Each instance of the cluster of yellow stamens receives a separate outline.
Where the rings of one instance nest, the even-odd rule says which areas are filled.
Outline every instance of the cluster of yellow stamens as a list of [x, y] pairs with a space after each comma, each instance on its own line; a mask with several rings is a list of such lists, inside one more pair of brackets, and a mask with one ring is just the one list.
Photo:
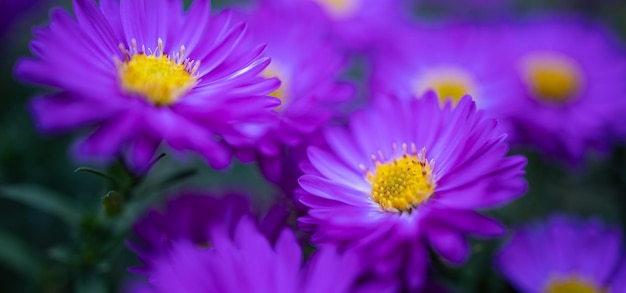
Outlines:
[[[410, 212], [428, 199], [433, 193], [436, 185], [433, 173], [434, 161], [428, 162], [426, 158], [426, 150], [424, 149], [418, 152], [415, 144], [411, 144], [409, 153], [408, 145], [404, 143], [401, 150], [401, 156], [386, 162], [382, 152], [378, 151], [378, 155], [371, 155], [375, 165], [375, 170], [371, 171], [367, 170], [363, 165], [359, 166], [366, 172], [366, 178], [372, 187], [371, 195], [374, 201], [378, 203], [383, 210], [394, 212]], [[393, 144], [394, 154], [396, 157], [399, 151], [396, 144]]]
[[354, 12], [356, 8], [359, 0], [317, 0], [328, 12], [330, 14], [336, 17], [344, 17], [349, 15]]
[[597, 287], [591, 282], [575, 277], [569, 278], [556, 278], [552, 280], [548, 285], [544, 292], [547, 293], [606, 293], [607, 291]]
[[463, 96], [471, 94], [474, 87], [474, 82], [472, 77], [466, 71], [456, 67], [447, 66], [443, 66], [438, 68], [433, 68], [422, 74], [417, 80], [417, 95], [420, 96], [427, 90], [434, 90], [437, 94], [442, 104], [448, 100], [452, 100], [454, 104], [458, 103]]
[[530, 54], [521, 60], [522, 74], [524, 79], [534, 97], [543, 101], [557, 104], [566, 102], [574, 98], [581, 88], [583, 81], [581, 69], [575, 61], [568, 57], [558, 53], [542, 52]]
[[280, 112], [282, 111], [284, 106], [287, 101], [286, 99], [287, 93], [286, 86], [287, 88], [287, 81], [284, 75], [279, 73], [281, 72], [277, 68], [277, 66], [273, 63], [264, 69], [261, 75], [267, 78], [272, 78], [276, 77], [280, 79], [281, 83], [280, 87], [268, 95], [274, 97], [280, 100], [281, 104], [275, 108], [275, 111]]
[[181, 46], [179, 52], [169, 56], [163, 52], [163, 43], [161, 39], [158, 40], [158, 46], [155, 50], [147, 49], [143, 45], [140, 52], [134, 39], [131, 42], [133, 48], [127, 49], [122, 43], [120, 46], [124, 60], [115, 59], [118, 70], [122, 90], [128, 93], [139, 95], [157, 106], [171, 105], [196, 85], [198, 78], [196, 73], [201, 63], [185, 58], [185, 47]]

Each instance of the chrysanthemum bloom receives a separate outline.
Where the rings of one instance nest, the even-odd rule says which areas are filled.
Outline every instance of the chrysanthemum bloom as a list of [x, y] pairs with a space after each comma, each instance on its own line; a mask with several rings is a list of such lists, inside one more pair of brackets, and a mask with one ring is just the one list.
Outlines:
[[157, 147], [163, 142], [178, 153], [192, 151], [204, 156], [213, 167], [222, 168], [230, 162], [231, 154], [223, 144], [224, 139], [242, 139], [262, 134], [248, 125], [271, 121], [275, 115], [272, 109], [279, 103], [275, 98], [266, 96], [278, 87], [278, 80], [261, 78], [259, 74], [269, 63], [269, 59], [261, 56], [263, 47], [259, 46], [251, 50], [243, 50], [240, 46], [245, 28], [244, 24], [234, 23], [227, 12], [211, 18], [208, 0], [197, 0], [184, 14], [181, 1], [145, 0], [100, 0], [100, 8], [92, 0], [74, 0], [75, 19], [62, 9], [52, 10], [50, 27], [36, 30], [31, 46], [35, 57], [19, 60], [16, 69], [17, 76], [23, 80], [53, 87], [57, 92], [35, 99], [32, 108], [39, 127], [46, 131], [68, 130], [86, 126], [95, 126], [94, 132], [76, 147], [79, 157], [95, 158], [106, 161], [126, 153], [132, 166], [140, 169], [149, 163]]
[[284, 9], [284, 13], [289, 13], [296, 17], [305, 18], [309, 21], [313, 21], [318, 25], [327, 25], [331, 27], [330, 35], [336, 42], [351, 50], [364, 50], [376, 42], [379, 36], [387, 33], [400, 24], [405, 24], [409, 22], [408, 5], [406, 0], [388, 0], [384, 1], [374, 0], [257, 0], [261, 2], [269, 2]]
[[623, 239], [619, 229], [615, 227], [609, 227], [597, 220], [583, 220], [556, 215], [549, 218], [547, 222], [534, 224], [516, 231], [512, 239], [503, 249], [497, 258], [497, 266], [504, 276], [521, 292], [571, 293], [576, 292], [592, 293], [613, 292], [626, 292], [626, 287], [617, 274], [620, 264], [625, 264], [626, 259], [624, 253]]
[[475, 100], [478, 108], [486, 110], [490, 115], [492, 109], [504, 106], [502, 96], [515, 87], [515, 78], [503, 73], [508, 69], [508, 64], [502, 61], [505, 57], [500, 46], [498, 30], [488, 26], [449, 25], [438, 27], [410, 27], [390, 33], [389, 40], [378, 45], [378, 50], [372, 56], [373, 69], [370, 79], [370, 87], [374, 92], [391, 93], [399, 93], [401, 97], [409, 98], [420, 97], [427, 91], [435, 90], [443, 103], [448, 99], [457, 103], [464, 95], [471, 95]]
[[289, 15], [285, 15], [283, 10], [268, 3], [259, 3], [258, 7], [249, 12], [242, 12], [241, 16], [249, 26], [249, 34], [253, 43], [267, 43], [267, 48], [264, 54], [272, 59], [272, 63], [261, 73], [265, 76], [279, 78], [282, 86], [270, 94], [282, 101], [281, 105], [276, 110], [280, 120], [273, 124], [268, 132], [251, 146], [243, 146], [238, 150], [243, 161], [258, 159], [263, 165], [265, 175], [274, 179], [280, 177], [280, 170], [275, 170], [280, 167], [285, 148], [293, 148], [301, 144], [329, 120], [340, 113], [338, 106], [354, 96], [354, 85], [337, 80], [345, 66], [347, 58], [319, 32], [325, 29], [302, 19], [294, 19]]
[[523, 194], [527, 185], [523, 179], [525, 158], [520, 156], [507, 157], [508, 147], [504, 135], [497, 131], [495, 120], [487, 119], [482, 111], [478, 111], [469, 97], [461, 99], [454, 108], [449, 101], [442, 108], [436, 94], [430, 92], [420, 99], [382, 99], [372, 107], [351, 117], [348, 130], [340, 128], [330, 128], [324, 133], [330, 149], [309, 148], [308, 154], [310, 165], [299, 181], [304, 193], [300, 198], [301, 202], [310, 208], [308, 215], [299, 219], [301, 228], [312, 233], [312, 243], [317, 244], [334, 243], [359, 252], [377, 276], [402, 279], [404, 285], [414, 289], [423, 286], [429, 260], [427, 246], [431, 246], [446, 259], [455, 264], [463, 263], [470, 253], [465, 235], [496, 236], [503, 232], [503, 227], [495, 221], [481, 215], [475, 211], [504, 204]]
[[512, 138], [516, 143], [531, 145], [547, 155], [575, 163], [579, 162], [589, 150], [604, 151], [618, 134], [618, 130], [626, 124], [626, 119], [623, 114], [626, 110], [626, 99], [621, 97], [626, 90], [626, 53], [606, 30], [596, 25], [572, 20], [545, 20], [531, 23], [525, 23], [511, 29], [508, 35], [509, 48], [505, 50], [514, 54], [508, 63], [514, 67], [517, 80], [517, 88], [509, 91], [505, 97], [508, 107], [502, 107], [502, 118], [513, 123]]
[[149, 272], [149, 284], [132, 292], [184, 292], [193, 293], [222, 292], [258, 292], [262, 293], [277, 292], [338, 292], [351, 292], [360, 270], [357, 258], [351, 254], [340, 254], [335, 248], [322, 248], [303, 267], [302, 262], [302, 252], [293, 232], [287, 229], [281, 231], [275, 243], [270, 242], [249, 216], [244, 216], [237, 222], [232, 231], [213, 229], [206, 232], [212, 241], [202, 247], [186, 238], [171, 242], [169, 251], [153, 259], [153, 266]]
[[[133, 229], [139, 241], [128, 242], [128, 244], [145, 266], [131, 269], [135, 272], [147, 274], [152, 270], [154, 259], [170, 250], [172, 243], [182, 240], [187, 241], [201, 247], [209, 245], [212, 241], [210, 231], [233, 231], [239, 220], [244, 216], [253, 217], [260, 215], [259, 211], [254, 211], [251, 203], [246, 196], [238, 194], [228, 194], [220, 197], [204, 194], [185, 194], [176, 197], [168, 202], [164, 210], [151, 210], [142, 218], [136, 222]], [[288, 212], [279, 206], [273, 206], [260, 220], [263, 231], [269, 239], [275, 239], [284, 226]]]

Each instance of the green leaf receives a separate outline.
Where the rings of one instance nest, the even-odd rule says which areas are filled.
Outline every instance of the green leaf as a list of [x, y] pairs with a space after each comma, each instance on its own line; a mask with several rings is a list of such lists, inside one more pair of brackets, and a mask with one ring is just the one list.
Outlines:
[[37, 186], [25, 184], [0, 185], [0, 198], [4, 198], [10, 200], [21, 203], [27, 206], [60, 218], [71, 225], [77, 224], [80, 218], [80, 210], [76, 207], [62, 195], [50, 190]]
[[8, 268], [20, 273], [27, 277], [35, 277], [39, 274], [39, 270], [43, 267], [43, 258], [39, 254], [37, 250], [29, 246], [28, 243], [6, 232], [0, 231], [0, 262], [6, 264]]

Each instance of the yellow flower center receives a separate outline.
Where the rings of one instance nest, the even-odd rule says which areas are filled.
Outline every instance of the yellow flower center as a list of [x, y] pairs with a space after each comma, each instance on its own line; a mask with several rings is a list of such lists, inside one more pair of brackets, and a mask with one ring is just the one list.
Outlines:
[[[433, 193], [436, 186], [432, 170], [433, 162], [428, 162], [425, 157], [425, 148], [419, 153], [413, 143], [411, 146], [411, 154], [407, 152], [407, 144], [402, 144], [402, 156], [387, 163], [381, 163], [380, 160], [384, 160], [382, 155], [379, 151], [378, 157], [373, 155], [372, 158], [375, 163], [375, 169], [373, 172], [367, 171], [366, 179], [372, 186], [372, 198], [381, 206], [383, 210], [397, 212], [410, 212], [428, 199]], [[394, 145], [394, 151], [398, 148]], [[365, 170], [364, 166], [360, 167]]]
[[269, 96], [272, 96], [280, 100], [281, 104], [275, 108], [275, 111], [280, 112], [284, 109], [284, 107], [287, 102], [287, 95], [286, 84], [287, 82], [284, 74], [281, 74], [276, 65], [272, 64], [265, 68], [261, 75], [267, 78], [272, 78], [277, 77], [281, 81], [281, 85], [276, 90], [269, 94]]
[[327, 12], [333, 16], [340, 18], [347, 16], [354, 12], [357, 7], [357, 0], [317, 0], [317, 2], [323, 6]]
[[417, 93], [419, 97], [428, 90], [434, 90], [437, 94], [442, 104], [451, 99], [456, 105], [464, 95], [472, 94], [474, 83], [472, 76], [464, 70], [454, 67], [444, 66], [437, 68], [433, 68], [418, 78], [417, 87]]
[[575, 277], [569, 278], [558, 278], [551, 280], [544, 292], [547, 293], [604, 293], [608, 291], [597, 288], [592, 282], [591, 282]]
[[583, 82], [582, 71], [577, 63], [569, 57], [556, 53], [534, 53], [523, 58], [521, 63], [523, 78], [532, 93], [534, 97], [542, 101], [553, 103], [563, 103], [569, 101], [574, 98], [581, 88]]
[[192, 61], [184, 58], [185, 47], [181, 47], [179, 53], [169, 56], [163, 53], [163, 47], [162, 42], [159, 38], [159, 44], [157, 49], [153, 52], [143, 49], [141, 53], [138, 52], [135, 40], [132, 40], [133, 46], [133, 51], [128, 50], [122, 45], [120, 45], [124, 56], [124, 61], [117, 60], [118, 71], [122, 89], [127, 93], [139, 95], [157, 106], [165, 106], [173, 104], [182, 96], [195, 86], [198, 79], [195, 73], [199, 66], [199, 62]]

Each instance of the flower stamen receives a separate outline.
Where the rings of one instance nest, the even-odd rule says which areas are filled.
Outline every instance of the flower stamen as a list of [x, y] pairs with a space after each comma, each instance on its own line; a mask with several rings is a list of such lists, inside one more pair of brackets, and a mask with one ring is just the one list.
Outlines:
[[464, 96], [472, 93], [474, 89], [474, 80], [470, 74], [463, 69], [453, 66], [442, 66], [433, 68], [423, 73], [417, 80], [416, 87], [417, 95], [420, 96], [426, 91], [431, 89], [436, 92], [442, 105], [448, 100], [451, 100], [455, 106], [460, 100]]
[[567, 278], [556, 278], [551, 280], [548, 285], [544, 292], [547, 293], [605, 293], [607, 290], [600, 289], [590, 282], [586, 280], [575, 277], [571, 277]]
[[545, 102], [560, 104], [569, 101], [575, 97], [582, 87], [583, 78], [581, 70], [576, 62], [570, 58], [561, 54], [549, 53], [536, 53], [530, 54], [521, 60], [523, 77], [533, 96], [538, 99]]
[[427, 161], [425, 147], [419, 153], [415, 144], [411, 144], [410, 152], [406, 143], [402, 144], [401, 156], [398, 156], [398, 148], [394, 142], [393, 148], [397, 158], [390, 161], [386, 162], [381, 151], [371, 157], [375, 166], [375, 170], [371, 171], [366, 169], [363, 165], [358, 166], [366, 172], [366, 179], [372, 186], [372, 190], [371, 195], [373, 200], [379, 204], [383, 210], [397, 212], [410, 212], [428, 199], [434, 192], [436, 185], [433, 172], [434, 161]]
[[283, 112], [285, 106], [288, 102], [287, 97], [287, 82], [286, 75], [281, 73], [278, 66], [277, 66], [272, 63], [261, 72], [261, 75], [267, 78], [273, 78], [275, 77], [279, 79], [281, 83], [279, 87], [268, 95], [276, 98], [280, 100], [281, 104], [274, 110], [278, 112]]
[[358, 4], [357, 1], [359, 0], [317, 0], [318, 3], [326, 9], [329, 14], [335, 17], [339, 18], [346, 17], [353, 13], [356, 9]]
[[135, 94], [140, 96], [157, 106], [164, 106], [171, 105], [195, 86], [198, 80], [197, 73], [200, 63], [185, 57], [185, 47], [181, 46], [178, 52], [173, 54], [168, 55], [164, 53], [162, 40], [159, 37], [157, 49], [151, 50], [143, 45], [139, 51], [135, 38], [131, 40], [132, 48], [127, 49], [123, 44], [119, 44], [122, 52], [123, 62], [116, 58], [115, 59], [118, 70], [122, 90], [130, 94]]

